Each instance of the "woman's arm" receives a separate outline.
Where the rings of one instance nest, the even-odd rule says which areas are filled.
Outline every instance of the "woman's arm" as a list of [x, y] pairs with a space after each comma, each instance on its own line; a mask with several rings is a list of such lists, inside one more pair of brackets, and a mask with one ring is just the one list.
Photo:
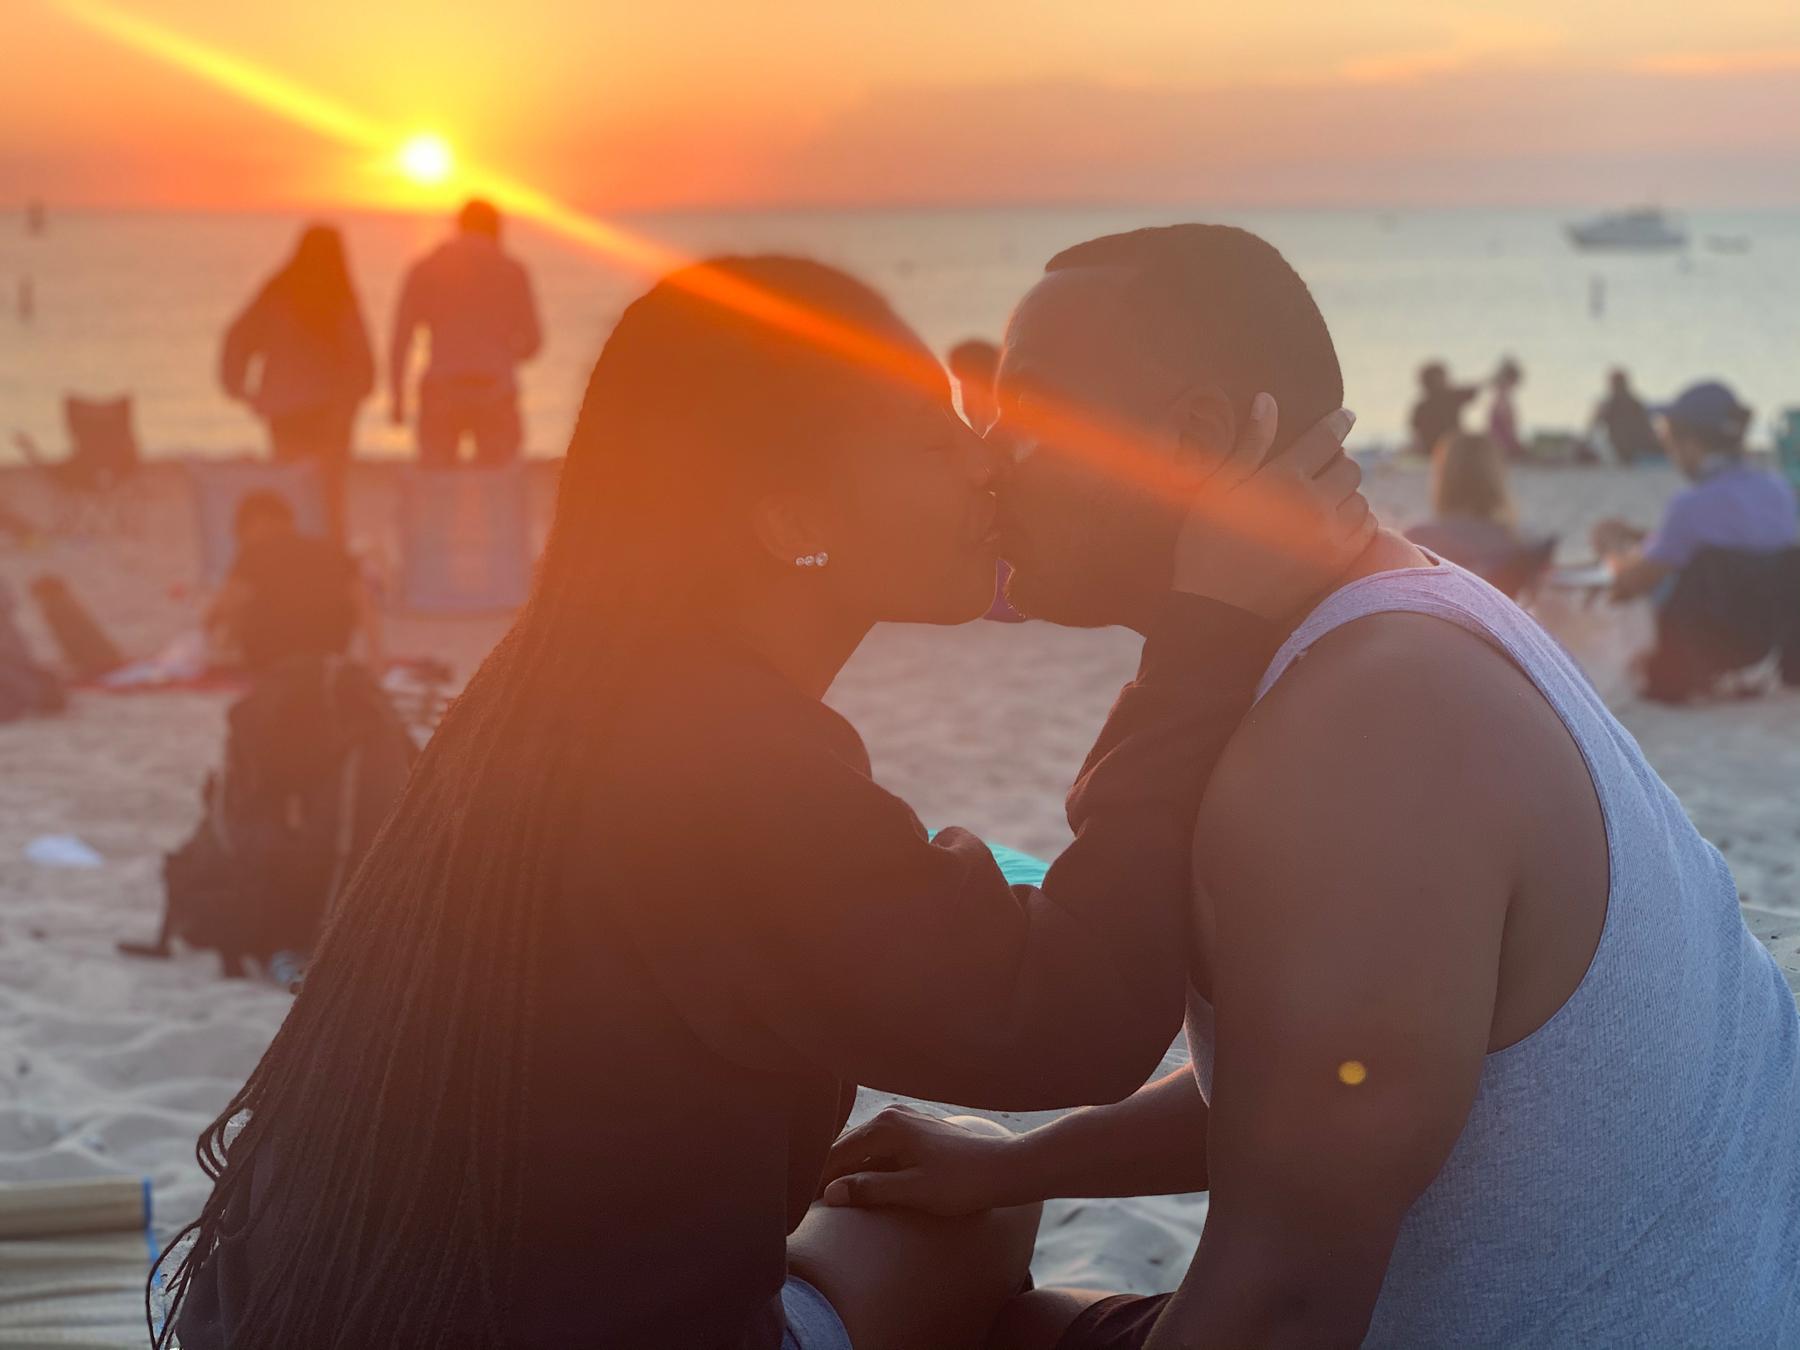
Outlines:
[[1124, 690], [1069, 801], [1075, 839], [1037, 888], [1009, 884], [983, 841], [954, 827], [930, 839], [910, 808], [824, 744], [776, 727], [714, 751], [704, 785], [681, 772], [680, 798], [642, 812], [665, 828], [634, 843], [630, 874], [669, 892], [630, 906], [629, 917], [650, 957], [682, 983], [684, 1014], [719, 1054], [758, 1066], [804, 1063], [898, 1093], [987, 1107], [1025, 1109], [1119, 1100], [1144, 1082], [1176, 1033], [1186, 984], [1192, 829], [1207, 776], [1243, 714], [1280, 635], [1274, 625], [1214, 601], [1174, 596], [1148, 641], [1139, 678]]
[[251, 396], [247, 388], [249, 363], [261, 353], [263, 301], [259, 295], [229, 326], [222, 342], [219, 361], [219, 380], [226, 395], [235, 400], [248, 400]]

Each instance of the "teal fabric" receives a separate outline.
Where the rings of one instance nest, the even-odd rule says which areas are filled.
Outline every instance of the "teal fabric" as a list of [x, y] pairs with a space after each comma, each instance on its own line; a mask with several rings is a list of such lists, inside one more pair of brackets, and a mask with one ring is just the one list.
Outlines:
[[1000, 844], [989, 842], [988, 847], [1009, 883], [1017, 885], [1041, 886], [1049, 868], [1049, 864], [1033, 856]]
[[1035, 857], [1008, 847], [990, 842], [988, 846], [1008, 881], [1014, 884], [1041, 886], [1048, 870], [1049, 864]]

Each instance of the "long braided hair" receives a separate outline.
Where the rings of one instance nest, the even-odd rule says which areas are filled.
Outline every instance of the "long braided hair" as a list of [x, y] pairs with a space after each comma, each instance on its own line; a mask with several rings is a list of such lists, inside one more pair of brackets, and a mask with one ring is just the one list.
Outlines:
[[[706, 616], [758, 560], [746, 505], [762, 492], [827, 470], [836, 412], [853, 408], [861, 375], [822, 349], [700, 297], [692, 271], [669, 276], [627, 309], [592, 372], [562, 475], [554, 522], [528, 605], [454, 705], [335, 910], [301, 994], [251, 1076], [198, 1141], [198, 1158], [215, 1185], [199, 1217], [164, 1251], [159, 1269], [188, 1237], [193, 1243], [168, 1278], [168, 1317], [154, 1344], [168, 1346], [184, 1315], [224, 1321], [207, 1264], [250, 1261], [246, 1289], [225, 1328], [232, 1346], [279, 1350], [501, 1346], [519, 1244], [540, 933], [584, 776], [660, 634]], [[728, 258], [699, 267], [849, 326], [905, 334], [884, 300], [853, 279], [814, 262], [779, 258]]]

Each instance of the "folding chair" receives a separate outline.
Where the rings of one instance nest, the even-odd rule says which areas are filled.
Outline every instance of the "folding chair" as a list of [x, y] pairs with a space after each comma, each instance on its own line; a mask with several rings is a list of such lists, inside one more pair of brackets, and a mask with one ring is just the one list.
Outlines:
[[504, 467], [448, 470], [409, 468], [402, 474], [400, 501], [401, 570], [396, 607], [408, 613], [440, 615], [499, 613], [523, 605], [530, 589], [532, 562], [529, 534], [526, 469], [521, 464]]
[[296, 529], [303, 534], [325, 537], [330, 531], [330, 517], [324, 489], [317, 466], [311, 461], [279, 462], [245, 459], [217, 460], [190, 456], [182, 462], [192, 494], [199, 535], [200, 584], [209, 590], [223, 584], [236, 556], [235, 519], [238, 504], [253, 491], [272, 491], [282, 496], [293, 510]]
[[137, 524], [130, 492], [141, 467], [141, 451], [134, 428], [132, 400], [128, 395], [101, 401], [70, 395], [63, 399], [64, 419], [71, 449], [63, 460], [49, 460], [29, 435], [17, 432], [13, 441], [25, 458], [45, 476], [56, 499], [54, 528], [63, 534], [133, 527]]
[[1535, 589], [1551, 567], [1559, 541], [1558, 537], [1552, 536], [1522, 545], [1510, 558], [1495, 568], [1485, 579], [1504, 595], [1515, 600]]

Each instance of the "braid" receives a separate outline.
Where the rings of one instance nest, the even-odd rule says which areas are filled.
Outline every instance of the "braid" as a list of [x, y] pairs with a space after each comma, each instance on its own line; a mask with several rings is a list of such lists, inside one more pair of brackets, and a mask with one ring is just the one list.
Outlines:
[[[254, 1272], [228, 1332], [231, 1345], [259, 1350], [364, 1350], [371, 1346], [482, 1350], [503, 1345], [521, 1247], [543, 928], [588, 776], [647, 656], [668, 629], [716, 607], [722, 582], [751, 564], [743, 504], [781, 475], [807, 466], [821, 404], [848, 396], [837, 360], [696, 297], [677, 275], [629, 307], [594, 370], [562, 475], [553, 527], [528, 606], [450, 709], [396, 807], [335, 906], [302, 992], [254, 1071], [197, 1143], [196, 1158], [215, 1186], [200, 1214], [161, 1254], [158, 1270], [191, 1238], [167, 1282], [167, 1321], [151, 1338], [158, 1350], [171, 1345], [196, 1278], [231, 1244], [258, 1237]], [[898, 324], [880, 298], [839, 272], [793, 259], [743, 259], [703, 265], [862, 326]]]

